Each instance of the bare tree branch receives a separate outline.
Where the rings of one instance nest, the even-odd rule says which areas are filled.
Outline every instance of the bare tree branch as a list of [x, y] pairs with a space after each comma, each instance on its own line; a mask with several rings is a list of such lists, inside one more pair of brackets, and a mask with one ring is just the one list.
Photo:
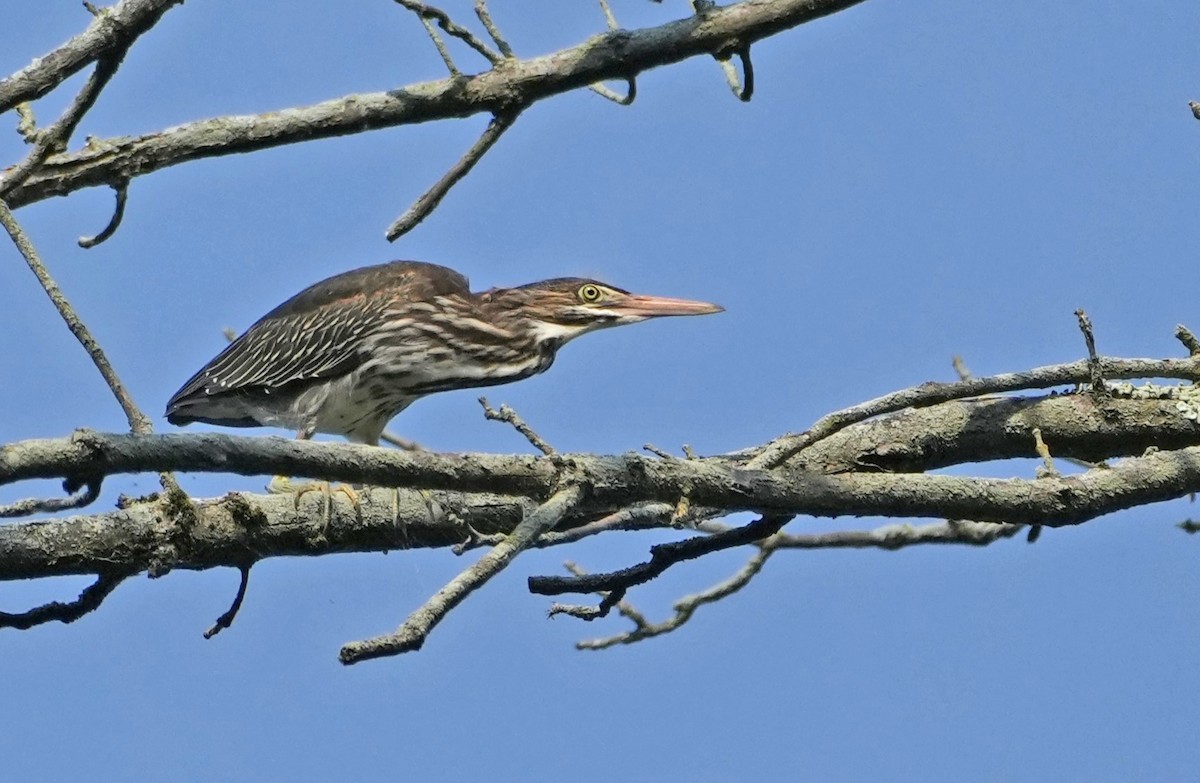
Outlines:
[[631, 31], [610, 31], [576, 46], [538, 57], [506, 60], [502, 65], [480, 74], [412, 85], [381, 93], [356, 94], [318, 104], [257, 115], [220, 117], [181, 125], [155, 134], [97, 140], [91, 149], [49, 157], [42, 168], [8, 196], [13, 209], [53, 196], [127, 179], [192, 160], [264, 149], [276, 146], [434, 120], [458, 118], [484, 112], [495, 114], [608, 79], [628, 79], [650, 69], [694, 57], [729, 51], [857, 4], [863, 0], [747, 0], [660, 26]]

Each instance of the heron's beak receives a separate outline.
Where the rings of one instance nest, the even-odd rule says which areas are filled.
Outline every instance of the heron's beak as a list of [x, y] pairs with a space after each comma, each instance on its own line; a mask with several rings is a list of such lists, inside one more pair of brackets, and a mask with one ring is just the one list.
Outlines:
[[631, 294], [611, 308], [623, 315], [644, 318], [667, 316], [701, 315], [723, 312], [724, 308], [716, 304], [700, 301], [658, 296]]

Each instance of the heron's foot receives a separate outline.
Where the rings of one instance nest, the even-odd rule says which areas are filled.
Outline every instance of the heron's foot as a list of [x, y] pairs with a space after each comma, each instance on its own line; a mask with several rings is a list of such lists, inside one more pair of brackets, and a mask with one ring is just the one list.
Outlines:
[[324, 481], [293, 483], [288, 476], [274, 476], [267, 486], [268, 492], [275, 494], [291, 494], [297, 511], [299, 510], [302, 497], [309, 492], [319, 492], [323, 495], [324, 503], [324, 526], [328, 527], [332, 518], [332, 501], [334, 493], [343, 493], [354, 508], [357, 515], [361, 517], [361, 503], [358, 492], [351, 485], [340, 483], [334, 484]]

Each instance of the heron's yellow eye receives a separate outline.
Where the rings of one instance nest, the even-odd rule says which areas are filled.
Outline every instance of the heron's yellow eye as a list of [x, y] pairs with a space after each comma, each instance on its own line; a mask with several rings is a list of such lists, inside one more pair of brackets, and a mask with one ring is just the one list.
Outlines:
[[602, 291], [597, 285], [589, 283], [580, 287], [577, 293], [578, 298], [585, 303], [594, 303], [599, 301], [602, 297]]

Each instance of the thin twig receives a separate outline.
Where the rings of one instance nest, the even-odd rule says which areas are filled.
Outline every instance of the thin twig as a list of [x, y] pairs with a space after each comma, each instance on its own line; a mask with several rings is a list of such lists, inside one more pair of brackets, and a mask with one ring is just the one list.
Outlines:
[[414, 228], [434, 211], [453, 186], [470, 172], [478, 162], [516, 120], [520, 113], [520, 108], [495, 114], [485, 130], [468, 151], [428, 190], [413, 203], [408, 210], [389, 226], [386, 235], [387, 241], [394, 241]]
[[94, 583], [83, 590], [77, 599], [66, 603], [52, 601], [22, 613], [0, 612], [0, 628], [12, 628], [24, 630], [43, 624], [55, 621], [66, 623], [74, 622], [84, 615], [97, 609], [107, 597], [128, 575], [123, 573], [100, 574]]
[[1200, 355], [1200, 340], [1187, 327], [1182, 324], [1178, 324], [1175, 329], [1174, 333], [1176, 337], [1185, 347], [1189, 351], [1189, 355], [1195, 357]]
[[86, 481], [79, 492], [64, 498], [28, 498], [9, 504], [0, 506], [0, 518], [12, 518], [26, 516], [37, 513], [54, 513], [83, 507], [89, 505], [97, 499], [101, 490], [102, 478], [97, 477]]
[[1038, 472], [1038, 477], [1058, 477], [1061, 475], [1054, 464], [1053, 458], [1048, 447], [1043, 440], [1040, 428], [1035, 427], [1032, 431], [1035, 443], [1035, 451], [1042, 460], [1043, 463]]
[[[394, 0], [399, 4], [416, 14], [429, 29], [428, 21], [433, 20], [447, 34], [462, 41], [494, 65], [504, 60], [503, 56], [490, 48], [467, 29], [453, 21], [445, 11], [430, 5], [414, 0]], [[437, 36], [431, 30], [430, 34], [452, 75], [460, 75]]]
[[635, 585], [644, 583], [658, 576], [675, 564], [733, 547], [749, 544], [774, 534], [791, 519], [791, 515], [768, 515], [746, 525], [715, 535], [694, 537], [651, 547], [649, 560], [626, 569], [580, 577], [542, 576], [530, 577], [528, 581], [530, 592], [543, 595], [624, 590]]
[[205, 631], [203, 635], [204, 639], [210, 639], [224, 629], [229, 628], [239, 612], [246, 594], [251, 565], [247, 564], [239, 567], [240, 577], [239, 587], [228, 610], [218, 617], [212, 627]]
[[18, 117], [18, 123], [16, 129], [17, 133], [22, 137], [25, 142], [31, 144], [36, 143], [36, 121], [32, 106], [29, 102], [23, 102], [14, 107]]
[[1088, 357], [1090, 383], [1093, 393], [1103, 393], [1105, 389], [1103, 374], [1101, 370], [1101, 363], [1096, 350], [1093, 326], [1090, 318], [1082, 308], [1075, 311], [1079, 328], [1084, 336]]
[[501, 54], [506, 58], [515, 58], [514, 53], [510, 46], [501, 34], [491, 18], [490, 14], [487, 8], [486, 0], [475, 0], [474, 7], [476, 14], [495, 43]]
[[616, 30], [620, 29], [617, 21], [611, 9], [607, 0], [599, 0], [599, 4], [605, 16], [607, 26], [609, 30]]
[[784, 549], [807, 549], [870, 548], [894, 550], [921, 544], [945, 544], [985, 546], [999, 540], [1014, 537], [1023, 527], [1019, 525], [987, 523], [960, 520], [951, 520], [927, 525], [891, 524], [867, 531], [838, 531], [816, 534], [792, 534], [779, 532], [759, 542], [757, 552], [732, 576], [700, 592], [683, 597], [674, 604], [674, 616], [658, 623], [648, 622], [643, 615], [625, 601], [620, 601], [616, 608], [634, 623], [634, 629], [607, 637], [579, 641], [576, 649], [598, 650], [621, 644], [629, 644], [674, 631], [689, 621], [700, 606], [718, 601], [741, 590], [757, 575], [774, 552]]
[[[550, 617], [561, 612], [586, 619], [602, 611], [606, 613], [611, 608], [616, 608], [621, 615], [632, 621], [637, 629], [645, 628], [650, 625], [645, 616], [630, 603], [609, 593], [601, 593], [602, 601], [600, 606], [608, 608], [574, 607], [556, 604], [551, 610]], [[564, 568], [574, 576], [584, 576], [588, 573], [576, 564], [570, 561], [565, 561]], [[622, 589], [620, 595], [625, 594]]]
[[24, 160], [8, 171], [0, 182], [0, 200], [22, 184], [45, 160], [51, 153], [65, 149], [75, 128], [84, 115], [94, 104], [100, 93], [116, 72], [128, 48], [121, 48], [98, 60], [93, 71], [70, 105], [53, 125], [36, 132], [34, 149], [30, 151]]
[[650, 443], [645, 443], [642, 448], [646, 451], [666, 460], [678, 459], [675, 456], [664, 450]]
[[580, 485], [570, 485], [557, 492], [530, 515], [519, 523], [503, 541], [481, 557], [476, 563], [459, 574], [412, 614], [395, 633], [347, 644], [342, 647], [339, 656], [342, 663], [351, 664], [378, 657], [394, 655], [419, 649], [435, 626], [456, 606], [507, 566], [516, 556], [529, 547], [543, 533], [551, 529], [583, 499], [584, 491]]
[[458, 77], [462, 75], [455, 64], [442, 38], [438, 33], [430, 19], [423, 15], [419, 15], [419, 19], [447, 68], [452, 77]]
[[604, 532], [619, 530], [631, 531], [661, 528], [664, 522], [670, 519], [671, 509], [665, 504], [639, 504], [618, 510], [592, 522], [562, 531], [550, 531], [542, 535], [534, 545], [540, 548], [571, 543]]
[[404, 438], [391, 432], [385, 431], [380, 436], [381, 441], [388, 443], [402, 450], [418, 452], [427, 450], [419, 442]]
[[603, 97], [620, 105], [625, 106], [631, 105], [637, 97], [637, 86], [635, 77], [627, 77], [626, 80], [628, 87], [625, 95], [621, 95], [602, 83], [595, 83], [588, 85], [589, 89]]
[[35, 275], [68, 327], [87, 352], [125, 413], [131, 431], [135, 434], [149, 434], [152, 430], [150, 421], [138, 407], [109, 362], [102, 348], [79, 317], [47, 270], [30, 241], [6, 204], [0, 199], [0, 224], [4, 227], [31, 270]]
[[480, 397], [478, 401], [484, 409], [485, 419], [504, 422], [509, 424], [543, 454], [549, 456], [555, 454], [555, 449], [543, 439], [507, 404], [502, 404], [498, 412], [491, 407], [486, 397]]
[[956, 355], [952, 357], [952, 366], [960, 380], [968, 380], [972, 377], [972, 373], [966, 365], [961, 356]]
[[742, 102], [748, 102], [752, 99], [755, 85], [754, 78], [754, 73], [749, 46], [745, 46], [738, 49], [736, 53], [741, 61], [743, 74], [740, 80], [730, 57], [718, 58], [728, 84], [735, 97]]
[[115, 208], [110, 220], [103, 230], [94, 236], [82, 236], [76, 241], [81, 248], [88, 249], [93, 248], [110, 238], [120, 226], [124, 216], [130, 180], [123, 179], [112, 186], [115, 194]]
[[[720, 600], [738, 591], [748, 584], [761, 570], [776, 548], [765, 544], [759, 546], [758, 551], [731, 577], [698, 593], [686, 596], [674, 604], [674, 616], [660, 623], [648, 623], [641, 614], [631, 607], [632, 612], [620, 611], [636, 625], [633, 630], [610, 636], [576, 642], [576, 650], [601, 650], [620, 644], [630, 644], [674, 631], [687, 622], [700, 606]], [[618, 605], [618, 610], [627, 603], [622, 601]]]

